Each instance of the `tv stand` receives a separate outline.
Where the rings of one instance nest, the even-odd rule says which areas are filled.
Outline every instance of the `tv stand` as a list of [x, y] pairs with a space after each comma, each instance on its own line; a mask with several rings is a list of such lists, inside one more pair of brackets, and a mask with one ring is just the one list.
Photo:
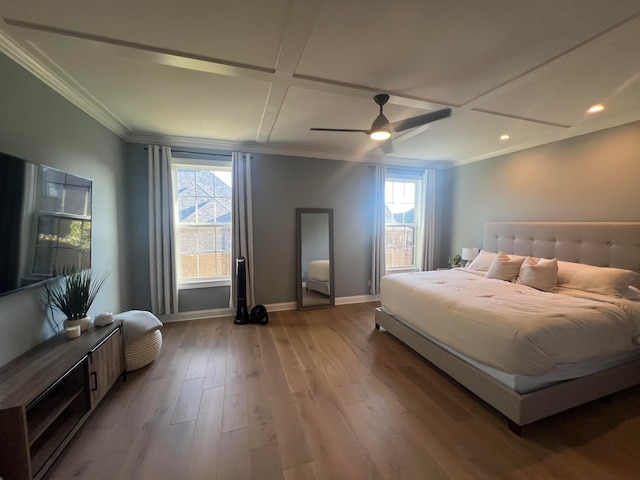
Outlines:
[[62, 334], [57, 335], [22, 355], [0, 369], [0, 477], [6, 480], [23, 480], [40, 479], [86, 420], [125, 369], [123, 336], [121, 321], [101, 328], [92, 327], [77, 338], [69, 340]]

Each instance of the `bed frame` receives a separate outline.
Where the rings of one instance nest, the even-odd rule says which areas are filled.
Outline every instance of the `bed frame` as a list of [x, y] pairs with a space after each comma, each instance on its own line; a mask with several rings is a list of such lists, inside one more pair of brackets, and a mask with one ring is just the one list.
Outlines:
[[[376, 330], [381, 326], [501, 413], [507, 418], [510, 430], [519, 436], [523, 426], [549, 416], [636, 385], [640, 384], [640, 359], [591, 375], [559, 383], [531, 393], [519, 394], [436, 344], [400, 319], [378, 308], [375, 314]], [[549, 258], [598, 266], [608, 266], [640, 272], [640, 222], [579, 222], [575, 223], [543, 222], [487, 222], [484, 228], [483, 248], [488, 251]]]
[[322, 281], [311, 278], [308, 278], [306, 282], [306, 287], [308, 290], [312, 290], [320, 293], [327, 296], [330, 296], [330, 281]]

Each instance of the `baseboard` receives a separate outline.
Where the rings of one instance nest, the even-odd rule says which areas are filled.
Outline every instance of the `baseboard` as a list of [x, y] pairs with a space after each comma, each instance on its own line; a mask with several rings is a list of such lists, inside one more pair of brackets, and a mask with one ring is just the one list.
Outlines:
[[336, 305], [342, 305], [360, 303], [365, 303], [379, 300], [379, 295], [358, 295], [360, 296], [340, 297], [335, 299]]
[[268, 304], [264, 306], [267, 308], [267, 311], [284, 311], [293, 310], [297, 309], [297, 302], [281, 302], [283, 303]]
[[[163, 315], [157, 315], [161, 322], [168, 323], [222, 317], [233, 316], [237, 313], [235, 308], [223, 308], [217, 309], [204, 310]], [[341, 305], [372, 302], [378, 300], [378, 296], [374, 295], [359, 295], [361, 296], [340, 297], [335, 299], [335, 305]], [[293, 310], [297, 309], [297, 302], [283, 302], [281, 303], [268, 304], [264, 306], [268, 309], [266, 310], [272, 312]]]
[[166, 323], [178, 322], [211, 318], [217, 318], [235, 315], [236, 311], [235, 308], [222, 308], [220, 309], [215, 309], [185, 312], [175, 314], [157, 315], [161, 322]]
[[[236, 312], [236, 308], [223, 308], [219, 309], [215, 309], [185, 312], [175, 314], [157, 315], [161, 322], [167, 323], [213, 318], [218, 318], [222, 317], [235, 316]], [[294, 310], [298, 307], [296, 302], [285, 302], [265, 305], [268, 311], [279, 311]]]

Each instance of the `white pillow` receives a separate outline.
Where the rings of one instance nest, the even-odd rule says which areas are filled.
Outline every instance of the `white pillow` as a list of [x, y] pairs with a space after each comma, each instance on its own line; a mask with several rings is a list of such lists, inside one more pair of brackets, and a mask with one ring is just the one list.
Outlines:
[[521, 265], [516, 283], [526, 285], [544, 291], [554, 291], [556, 288], [558, 272], [558, 264], [557, 259], [547, 259], [531, 257], [527, 257]]
[[558, 264], [558, 285], [568, 288], [582, 290], [593, 293], [621, 297], [638, 275], [637, 273], [627, 270], [608, 267], [599, 267], [588, 265], [560, 261]]
[[520, 268], [526, 257], [515, 257], [511, 258], [503, 252], [499, 252], [484, 277], [503, 280], [511, 282], [515, 281], [518, 276]]
[[481, 250], [477, 256], [473, 260], [470, 264], [465, 267], [468, 269], [477, 270], [486, 272], [490, 268], [492, 263], [498, 254]]

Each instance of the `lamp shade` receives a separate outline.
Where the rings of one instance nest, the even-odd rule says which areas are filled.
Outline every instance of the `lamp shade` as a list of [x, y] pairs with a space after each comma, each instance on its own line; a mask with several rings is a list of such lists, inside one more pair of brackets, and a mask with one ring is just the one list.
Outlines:
[[479, 253], [479, 249], [474, 247], [470, 247], [472, 248], [462, 248], [461, 258], [464, 260], [469, 261], [474, 259]]

